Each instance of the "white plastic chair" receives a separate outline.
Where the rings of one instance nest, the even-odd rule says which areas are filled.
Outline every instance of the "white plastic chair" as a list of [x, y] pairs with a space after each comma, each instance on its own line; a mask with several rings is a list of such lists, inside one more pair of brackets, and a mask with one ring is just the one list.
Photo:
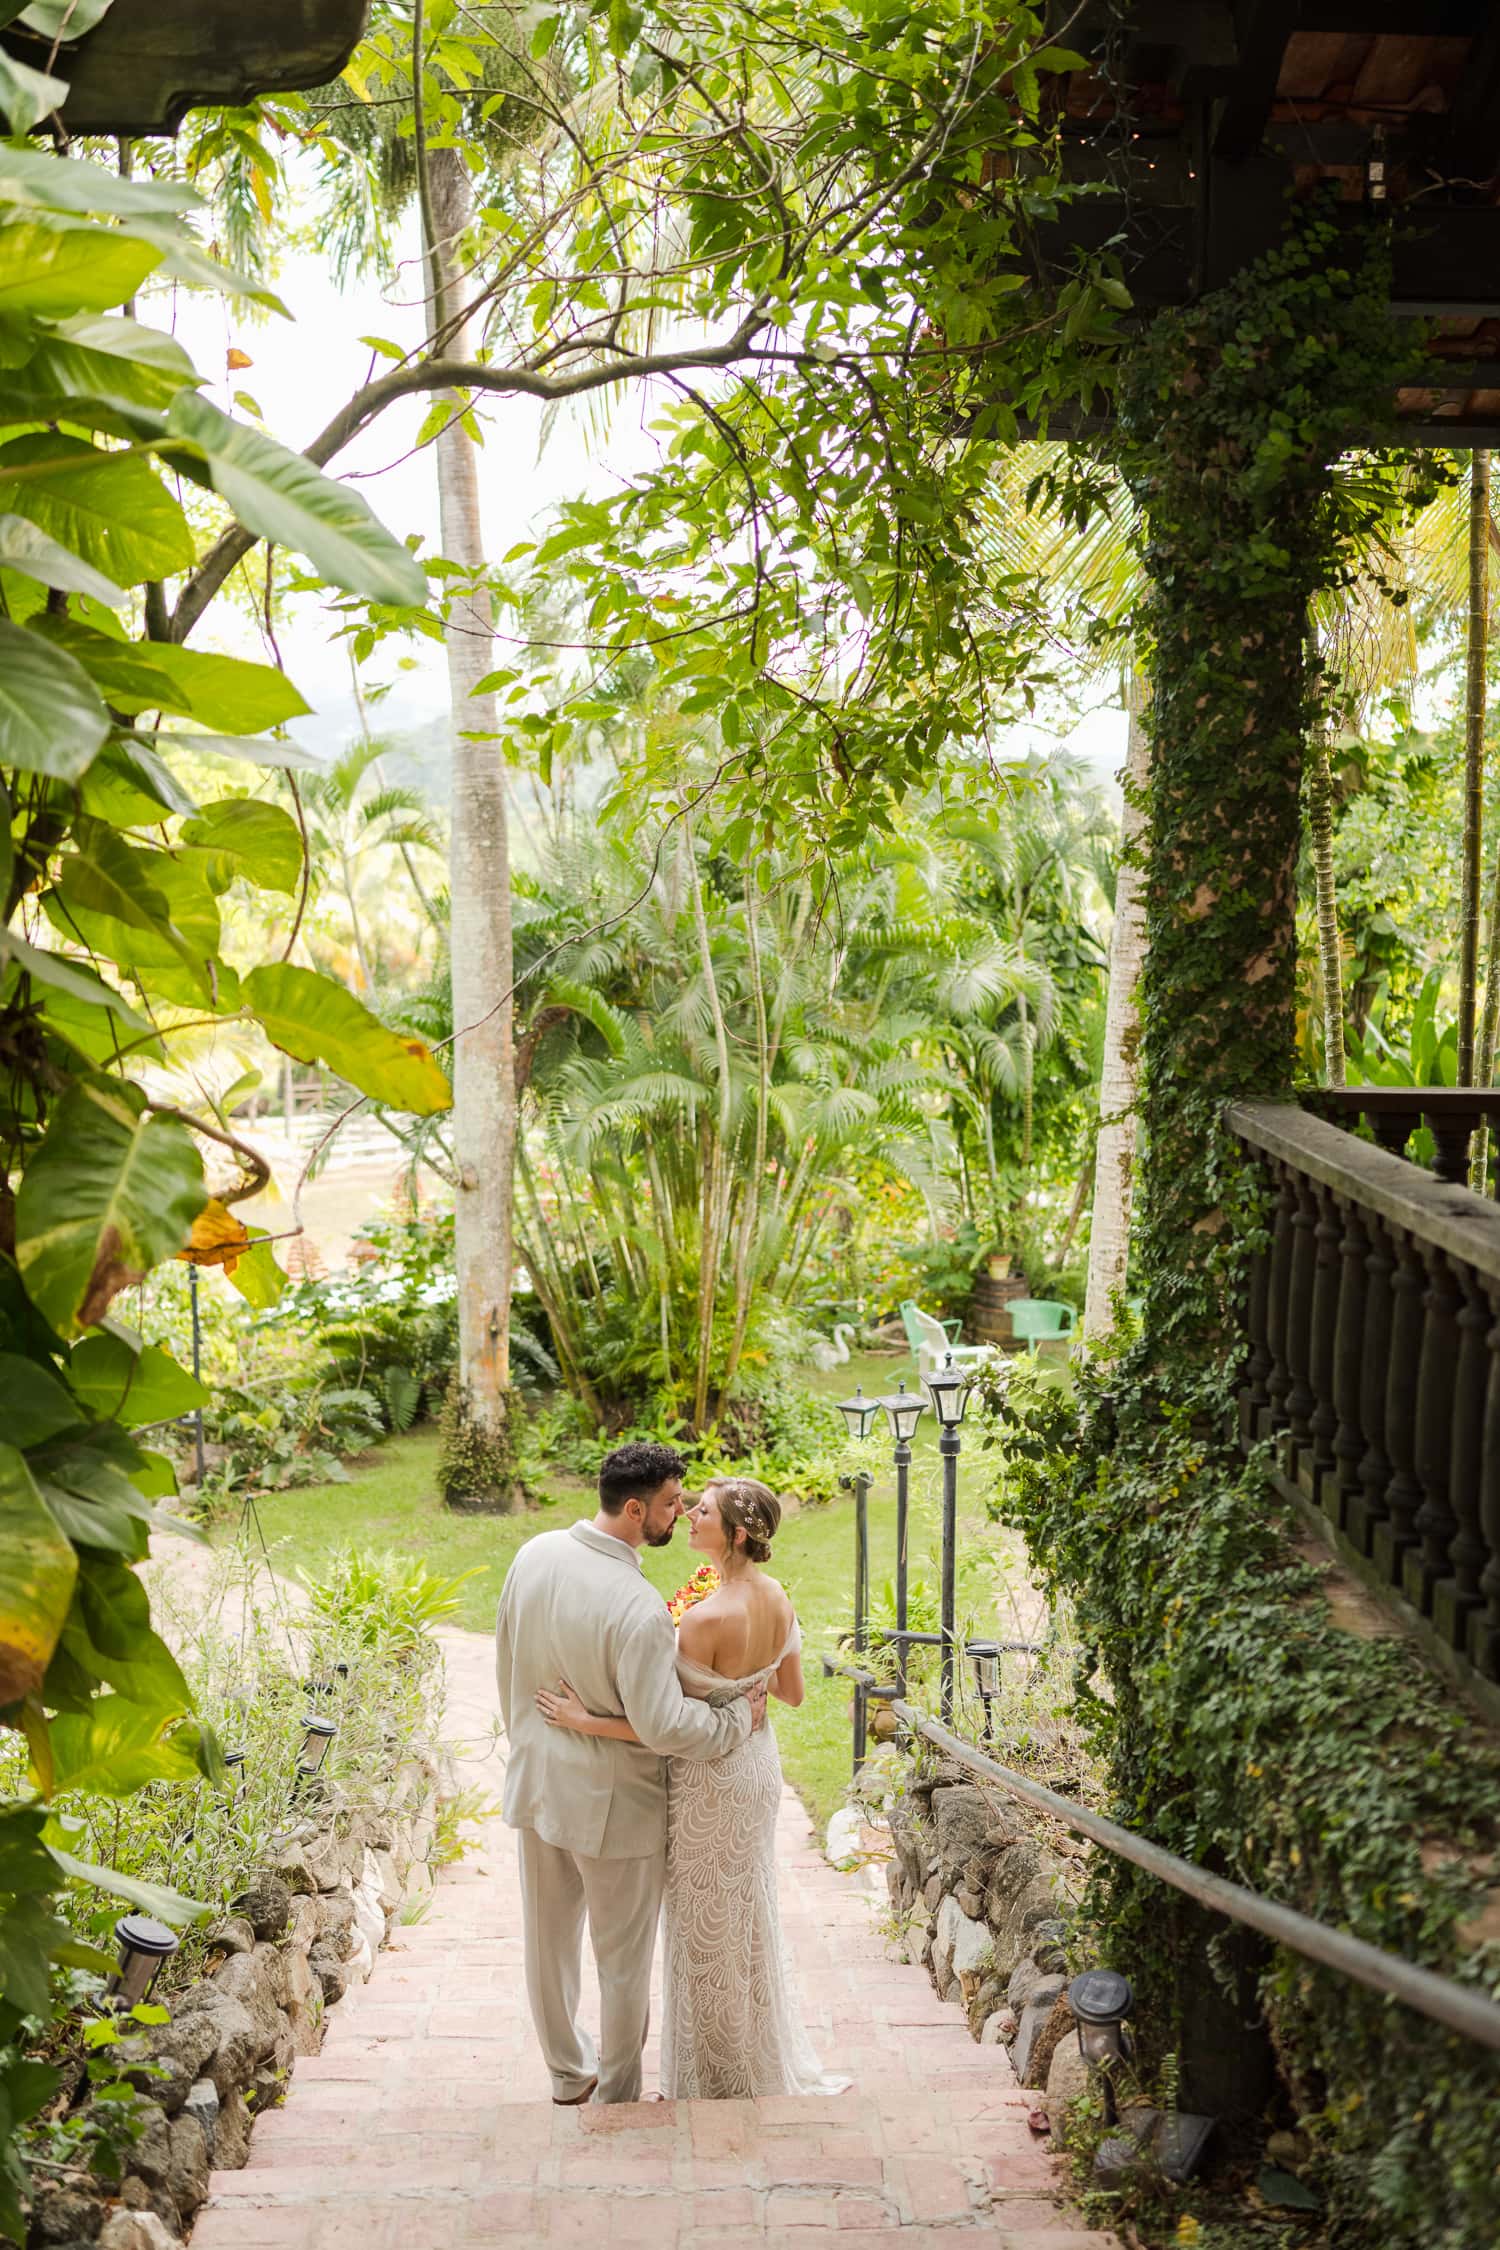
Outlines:
[[902, 1304], [901, 1310], [909, 1341], [916, 1355], [919, 1379], [924, 1380], [943, 1366], [946, 1356], [951, 1353], [954, 1365], [987, 1363], [994, 1355], [994, 1347], [989, 1345], [966, 1346], [949, 1339], [948, 1325], [923, 1310], [911, 1299]]

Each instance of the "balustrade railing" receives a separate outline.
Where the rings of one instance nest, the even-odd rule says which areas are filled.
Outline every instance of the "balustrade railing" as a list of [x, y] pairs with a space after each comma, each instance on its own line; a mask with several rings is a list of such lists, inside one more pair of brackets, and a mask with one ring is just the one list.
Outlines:
[[[1344, 1107], [1388, 1120], [1381, 1147], [1291, 1104], [1231, 1103], [1226, 1121], [1264, 1174], [1270, 1199], [1267, 1238], [1253, 1258], [1247, 1301], [1248, 1344], [1240, 1400], [1240, 1435], [1247, 1446], [1271, 1438], [1278, 1482], [1452, 1677], [1500, 1721], [1500, 1207], [1454, 1180], [1457, 1120], [1450, 1108], [1446, 1178], [1407, 1162], [1391, 1146], [1404, 1115], [1403, 1146], [1432, 1098], [1427, 1090], [1348, 1089]], [[1463, 1139], [1495, 1102], [1475, 1091]], [[1370, 1108], [1369, 1096], [1406, 1095], [1405, 1110]]]

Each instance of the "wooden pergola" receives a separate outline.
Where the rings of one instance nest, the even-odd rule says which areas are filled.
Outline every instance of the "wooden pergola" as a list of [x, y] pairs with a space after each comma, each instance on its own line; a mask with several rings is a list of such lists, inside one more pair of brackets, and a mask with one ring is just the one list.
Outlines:
[[1280, 240], [1288, 196], [1329, 181], [1351, 234], [1383, 206], [1392, 226], [1394, 311], [1431, 322], [1432, 384], [1398, 391], [1398, 410], [1416, 442], [1490, 445], [1500, 442], [1500, 6], [1493, 0], [1140, 0], [1128, 10], [1091, 0], [1081, 13], [1062, 4], [1053, 10], [1055, 35], [1090, 63], [1058, 82], [1057, 114], [1070, 175], [1107, 191], [1071, 204], [1038, 244], [1045, 259], [1123, 236], [1127, 281], [1143, 314], [1185, 303], [1222, 285]]

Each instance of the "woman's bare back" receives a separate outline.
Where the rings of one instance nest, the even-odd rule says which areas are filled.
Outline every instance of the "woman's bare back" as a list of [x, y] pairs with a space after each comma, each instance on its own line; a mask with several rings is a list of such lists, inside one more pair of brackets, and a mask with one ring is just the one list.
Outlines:
[[678, 1633], [683, 1654], [730, 1680], [743, 1679], [777, 1663], [784, 1652], [793, 1621], [793, 1605], [777, 1581], [755, 1568], [723, 1586], [688, 1613]]

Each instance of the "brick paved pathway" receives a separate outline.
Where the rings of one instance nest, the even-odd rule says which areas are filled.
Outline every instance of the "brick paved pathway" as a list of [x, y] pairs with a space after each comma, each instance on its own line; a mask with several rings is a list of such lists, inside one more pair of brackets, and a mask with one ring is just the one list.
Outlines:
[[[332, 2015], [323, 2052], [298, 2062], [286, 2104], [257, 2123], [246, 2170], [218, 2173], [193, 2234], [194, 2250], [481, 2250], [488, 2245], [675, 2246], [701, 2242], [715, 2250], [932, 2250], [955, 2237], [971, 2250], [1110, 2250], [1113, 2238], [1088, 2231], [1065, 2206], [1054, 2169], [1025, 2124], [1034, 2097], [1017, 2090], [1002, 2050], [975, 2047], [957, 2010], [939, 2004], [923, 1971], [893, 1961], [862, 1883], [827, 1866], [798, 1802], [788, 1792], [781, 1817], [782, 1900], [814, 2039], [826, 2065], [856, 2080], [841, 2097], [555, 2109], [525, 2006], [513, 1841], [496, 1817], [485, 1825], [481, 1848], [441, 1875], [425, 1919], [397, 1929], [368, 1986], [356, 1987]], [[492, 1740], [493, 1682], [489, 1639], [447, 1632], [450, 1728], [466, 1742], [461, 1772], [498, 1800], [503, 1755]], [[655, 2081], [655, 2044], [647, 2053], [647, 2085]]]

